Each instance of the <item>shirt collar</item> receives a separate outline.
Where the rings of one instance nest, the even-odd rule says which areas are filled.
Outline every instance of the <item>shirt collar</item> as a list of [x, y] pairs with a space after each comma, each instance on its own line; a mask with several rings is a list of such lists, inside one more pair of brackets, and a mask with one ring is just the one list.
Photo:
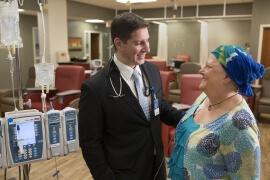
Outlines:
[[[115, 54], [114, 55], [114, 61], [118, 68], [120, 72], [126, 79], [130, 79], [132, 77], [133, 71], [134, 69], [129, 66], [128, 66], [124, 64], [118, 60]], [[140, 65], [136, 65], [135, 69], [138, 71], [140, 76], [142, 76], [141, 70], [139, 66]]]

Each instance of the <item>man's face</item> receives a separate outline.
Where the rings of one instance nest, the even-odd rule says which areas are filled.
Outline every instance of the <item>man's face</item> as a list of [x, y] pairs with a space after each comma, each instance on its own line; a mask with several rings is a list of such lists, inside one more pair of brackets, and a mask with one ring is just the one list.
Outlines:
[[121, 39], [116, 38], [115, 42], [116, 42], [117, 51], [116, 55], [118, 60], [127, 65], [133, 68], [137, 65], [140, 65], [144, 63], [145, 59], [145, 55], [149, 52], [150, 52], [149, 38], [148, 28], [142, 28], [137, 30], [132, 33], [130, 39], [125, 43], [120, 40]]

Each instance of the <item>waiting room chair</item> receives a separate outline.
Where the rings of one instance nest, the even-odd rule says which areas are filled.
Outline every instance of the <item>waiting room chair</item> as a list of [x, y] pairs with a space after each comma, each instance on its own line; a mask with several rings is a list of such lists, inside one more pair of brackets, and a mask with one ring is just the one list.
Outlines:
[[174, 103], [180, 103], [181, 93], [181, 76], [184, 74], [198, 74], [200, 69], [201, 69], [201, 65], [199, 63], [189, 62], [188, 63], [184, 63], [182, 64], [180, 69], [180, 73], [177, 73], [177, 81], [171, 82], [169, 85], [169, 90], [168, 101]]
[[162, 82], [164, 97], [164, 99], [168, 100], [168, 96], [169, 84], [172, 78], [172, 72], [170, 71], [160, 71], [161, 78]]
[[190, 56], [188, 55], [180, 54], [176, 54], [178, 55], [174, 55], [173, 58], [174, 59], [178, 59], [182, 60], [186, 62], [190, 62]]
[[160, 71], [168, 71], [167, 63], [166, 60], [156, 59], [147, 59], [145, 60], [156, 65]]
[[70, 107], [76, 109], [77, 117], [79, 114], [79, 102], [80, 98], [77, 98], [73, 100], [69, 103], [68, 107]]
[[[1, 113], [3, 116], [5, 112], [7, 112], [14, 111], [15, 109], [13, 96], [13, 92], [14, 91], [10, 90], [1, 95], [0, 99], [1, 107]], [[35, 87], [35, 70], [34, 66], [31, 66], [28, 71], [28, 77], [26, 85], [26, 88], [31, 88]], [[16, 89], [15, 88], [14, 93], [16, 99], [15, 101], [17, 108], [18, 106], [18, 90]], [[25, 92], [25, 88], [23, 88], [23, 93]]]
[[[181, 95], [182, 97], [180, 103], [183, 104], [188, 105], [192, 105], [193, 103], [202, 92], [199, 88], [199, 86], [202, 80], [202, 75], [198, 74], [183, 74], [181, 78]], [[162, 124], [162, 137], [164, 149], [165, 157], [169, 157], [171, 155], [174, 145], [174, 140], [175, 128], [171, 126], [168, 126], [163, 123]]]
[[259, 96], [258, 109], [258, 118], [259, 118], [261, 113], [265, 113], [270, 114], [270, 67], [266, 67], [268, 68], [265, 68], [265, 72], [262, 78], [262, 86], [261, 91]]
[[[50, 102], [52, 102], [53, 108], [56, 110], [61, 110], [68, 106], [71, 101], [77, 98], [79, 98], [81, 85], [83, 82], [85, 78], [84, 70], [85, 70], [82, 66], [70, 65], [61, 65], [56, 68], [55, 73], [55, 84], [56, 90], [52, 90], [51, 92], [47, 94], [46, 101], [47, 110], [49, 110], [50, 104]], [[30, 92], [24, 96], [24, 102], [31, 98], [32, 105], [31, 109], [37, 109], [42, 112], [41, 91], [41, 90], [33, 92]]]

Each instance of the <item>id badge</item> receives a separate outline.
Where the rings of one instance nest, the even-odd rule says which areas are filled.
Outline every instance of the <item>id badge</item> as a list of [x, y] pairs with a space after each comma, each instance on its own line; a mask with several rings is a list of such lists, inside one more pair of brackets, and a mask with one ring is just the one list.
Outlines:
[[160, 111], [159, 113], [159, 101], [160, 100], [156, 99], [153, 101], [154, 105], [154, 114], [155, 116], [159, 115]]

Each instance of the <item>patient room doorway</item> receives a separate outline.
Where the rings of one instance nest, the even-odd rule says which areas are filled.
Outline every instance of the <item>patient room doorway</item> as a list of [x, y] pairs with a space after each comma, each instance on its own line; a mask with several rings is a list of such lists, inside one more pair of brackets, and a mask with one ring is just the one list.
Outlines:
[[92, 61], [94, 59], [99, 59], [99, 34], [97, 33], [91, 33], [91, 57]]
[[103, 56], [102, 47], [102, 32], [92, 31], [85, 31], [84, 34], [84, 40], [85, 38], [84, 45], [84, 56], [85, 56], [90, 60], [99, 59], [103, 59], [102, 54]]
[[270, 50], [269, 52], [270, 44], [270, 27], [265, 27], [263, 30], [262, 46], [261, 55], [261, 64], [262, 64], [266, 67], [270, 67]]

